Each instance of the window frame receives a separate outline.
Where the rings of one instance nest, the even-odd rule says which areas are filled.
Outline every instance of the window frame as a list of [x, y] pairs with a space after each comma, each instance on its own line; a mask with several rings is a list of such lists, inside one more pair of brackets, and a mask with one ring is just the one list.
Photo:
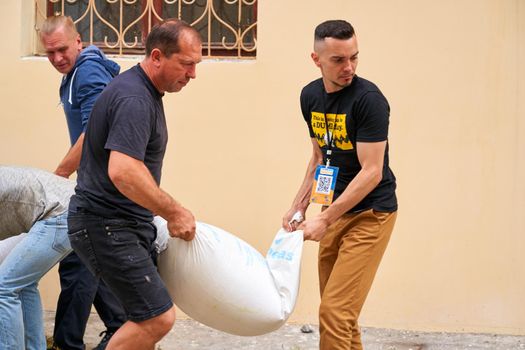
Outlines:
[[[86, 20], [89, 15], [88, 22], [89, 38], [85, 38], [85, 33], [81, 33], [84, 48], [92, 44], [102, 49], [105, 53], [120, 57], [144, 55], [144, 39], [153, 25], [161, 21], [163, 12], [163, 6], [178, 6], [177, 14], [180, 19], [183, 7], [193, 5], [204, 6], [204, 12], [189, 25], [195, 26], [207, 16], [207, 22], [204, 28], [207, 32], [207, 39], [203, 35], [203, 58], [216, 59], [255, 59], [257, 48], [257, 0], [204, 0], [204, 5], [198, 3], [194, 0], [104, 0], [108, 4], [120, 4], [119, 30], [115, 44], [109, 43], [106, 36], [104, 41], [93, 41], [93, 26], [94, 15], [98, 16], [95, 1], [87, 1], [85, 12], [77, 18], [73, 18], [75, 23]], [[42, 22], [46, 16], [57, 15], [56, 6], [60, 7], [58, 14], [64, 13], [66, 1], [70, 7], [80, 0], [35, 0], [36, 16], [35, 30], [38, 31], [38, 16]], [[236, 5], [238, 12], [236, 29], [231, 23], [226, 22], [216, 12], [214, 5], [217, 1], [224, 5]], [[122, 16], [125, 6], [140, 4], [140, 16], [130, 22], [126, 28], [122, 28]], [[212, 25], [227, 27], [233, 40], [228, 43], [223, 35], [223, 42], [211, 41]], [[125, 32], [137, 23], [140, 23], [142, 36], [131, 46], [124, 39]], [[244, 11], [251, 11], [253, 22], [241, 25], [243, 5], [249, 8]], [[41, 46], [37, 42], [35, 51], [35, 55], [44, 55]], [[244, 42], [246, 35], [250, 35], [254, 40], [248, 43]], [[43, 2], [45, 7], [44, 12], [39, 8]]]

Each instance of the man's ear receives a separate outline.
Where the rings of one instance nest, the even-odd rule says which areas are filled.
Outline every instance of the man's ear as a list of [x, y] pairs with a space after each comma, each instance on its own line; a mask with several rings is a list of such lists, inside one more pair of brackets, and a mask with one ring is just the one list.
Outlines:
[[160, 66], [160, 62], [162, 57], [162, 53], [161, 52], [158, 48], [154, 48], [151, 52], [150, 54], [150, 58], [156, 68]]
[[318, 54], [316, 52], [312, 52], [311, 55], [311, 57], [314, 63], [317, 67], [320, 67], [319, 58]]
[[79, 53], [82, 49], [82, 41], [80, 35], [81, 34], [77, 34], [77, 36], [75, 40], [79, 51]]

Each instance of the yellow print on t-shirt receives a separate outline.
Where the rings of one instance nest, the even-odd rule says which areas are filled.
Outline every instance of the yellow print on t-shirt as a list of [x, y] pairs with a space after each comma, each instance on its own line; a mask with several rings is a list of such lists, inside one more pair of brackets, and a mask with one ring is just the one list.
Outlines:
[[[332, 114], [330, 113], [326, 114], [326, 118], [324, 113], [316, 112], [311, 112], [312, 116], [311, 123], [316, 139], [320, 147], [326, 146], [329, 140], [331, 140], [334, 148], [342, 150], [350, 150], [354, 148], [348, 136], [348, 133], [346, 129], [346, 114]], [[326, 119], [328, 120], [328, 125], [329, 139], [326, 135], [327, 128], [326, 127]]]

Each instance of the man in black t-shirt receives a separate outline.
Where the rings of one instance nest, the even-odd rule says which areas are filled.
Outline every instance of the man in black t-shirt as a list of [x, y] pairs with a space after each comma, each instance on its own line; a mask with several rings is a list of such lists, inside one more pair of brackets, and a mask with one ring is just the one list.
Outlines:
[[182, 21], [169, 20], [153, 27], [146, 40], [146, 57], [141, 63], [113, 79], [96, 101], [87, 127], [75, 192], [70, 201], [68, 225], [69, 237], [72, 247], [93, 274], [102, 278], [120, 300], [129, 319], [111, 338], [106, 350], [119, 349], [153, 349], [155, 344], [171, 329], [175, 320], [175, 310], [170, 297], [157, 271], [154, 261], [154, 243], [156, 230], [152, 222], [154, 213], [166, 219], [171, 236], [192, 240], [195, 234], [195, 220], [193, 214], [160, 188], [162, 164], [168, 137], [162, 101], [165, 92], [178, 92], [192, 79], [196, 78], [195, 65], [201, 61], [202, 44], [198, 32]]
[[[388, 145], [389, 104], [377, 86], [355, 74], [359, 51], [353, 27], [347, 21], [331, 20], [320, 24], [315, 30], [314, 51], [311, 58], [320, 70], [323, 77], [308, 84], [301, 92], [301, 110], [308, 126], [313, 148], [313, 153], [303, 182], [290, 209], [283, 218], [283, 227], [291, 231], [297, 229], [304, 230], [304, 239], [319, 241], [319, 276], [321, 299], [319, 314], [320, 350], [361, 350], [362, 346], [357, 320], [390, 237], [397, 216], [396, 179], [389, 166]], [[298, 211], [303, 217], [310, 201], [323, 204], [323, 211], [300, 224], [293, 218]]]

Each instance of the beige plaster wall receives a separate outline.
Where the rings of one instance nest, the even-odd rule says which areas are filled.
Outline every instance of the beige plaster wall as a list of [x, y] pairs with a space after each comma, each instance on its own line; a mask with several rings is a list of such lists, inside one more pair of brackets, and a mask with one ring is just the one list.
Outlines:
[[[170, 133], [162, 186], [193, 211], [198, 219], [228, 229], [265, 253], [302, 179], [310, 149], [307, 130], [301, 118], [298, 101], [301, 87], [320, 75], [309, 59], [314, 26], [325, 19], [344, 18], [355, 24], [360, 46], [359, 74], [377, 83], [391, 103], [391, 165], [398, 178], [399, 216], [395, 231], [361, 318], [363, 325], [423, 330], [491, 332], [525, 334], [525, 254], [525, 187], [524, 59], [525, 55], [525, 2], [521, 0], [460, 0], [427, 1], [411, 0], [379, 1], [332, 0], [328, 1], [264, 0], [259, 2], [258, 60], [245, 62], [205, 61], [198, 68], [198, 77], [183, 92], [164, 98]], [[45, 59], [26, 58], [32, 22], [31, 0], [5, 0], [0, 3], [0, 30], [4, 35], [0, 59], [0, 104], [0, 164], [22, 164], [53, 170], [68, 147], [67, 131], [58, 96], [59, 75]], [[306, 242], [300, 294], [292, 322], [315, 322], [318, 300], [316, 269], [317, 243]], [[43, 279], [40, 286], [46, 309], [54, 309], [59, 289], [56, 268]], [[117, 59], [125, 70], [139, 61]]]

